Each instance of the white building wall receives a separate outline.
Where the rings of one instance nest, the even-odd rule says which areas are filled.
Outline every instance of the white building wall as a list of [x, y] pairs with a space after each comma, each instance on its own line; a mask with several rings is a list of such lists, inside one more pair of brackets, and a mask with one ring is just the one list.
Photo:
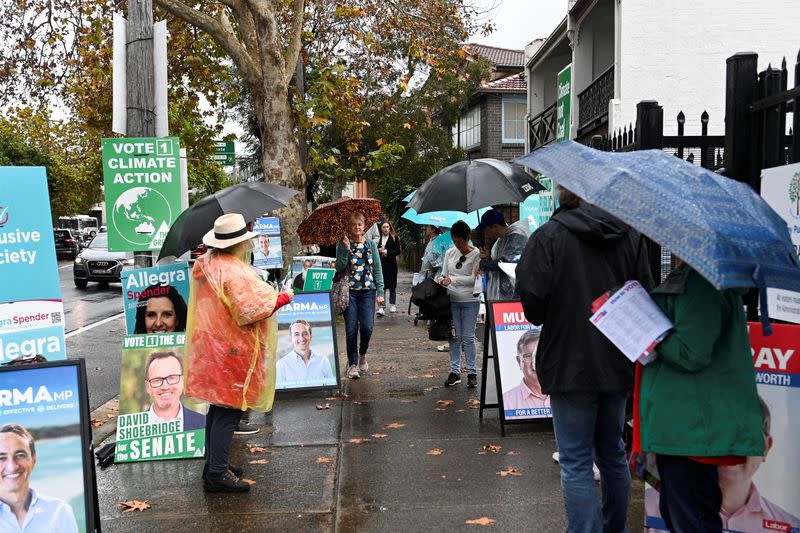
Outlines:
[[675, 117], [682, 109], [686, 116], [686, 135], [700, 134], [700, 115], [706, 109], [710, 115], [709, 134], [724, 135], [725, 81], [726, 59], [737, 52], [750, 51], [759, 53], [759, 71], [765, 69], [770, 61], [773, 67], [779, 67], [783, 57], [787, 58], [790, 78], [800, 44], [800, 5], [797, 0], [620, 0], [617, 8], [619, 28], [620, 64], [616, 74], [619, 78], [618, 102], [610, 106], [610, 127], [615, 129], [635, 122], [636, 104], [642, 100], [657, 100], [664, 107], [664, 134], [673, 135], [677, 132]]

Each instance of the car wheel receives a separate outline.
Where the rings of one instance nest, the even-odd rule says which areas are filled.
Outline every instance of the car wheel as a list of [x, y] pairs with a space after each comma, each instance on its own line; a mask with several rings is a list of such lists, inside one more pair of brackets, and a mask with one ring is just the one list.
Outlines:
[[88, 284], [88, 280], [84, 279], [82, 279], [74, 278], [74, 285], [78, 288], [82, 288], [80, 289], [86, 288]]

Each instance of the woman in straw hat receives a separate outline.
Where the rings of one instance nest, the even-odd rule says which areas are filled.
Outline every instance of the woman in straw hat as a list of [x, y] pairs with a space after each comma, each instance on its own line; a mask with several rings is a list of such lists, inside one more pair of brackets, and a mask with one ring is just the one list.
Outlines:
[[293, 299], [291, 290], [278, 293], [258, 275], [249, 264], [253, 238], [258, 234], [249, 231], [241, 214], [225, 214], [216, 219], [213, 229], [204, 236], [203, 242], [212, 249], [197, 260], [192, 271], [186, 342], [187, 365], [186, 395], [207, 401], [210, 405], [206, 420], [206, 465], [204, 471], [204, 490], [211, 492], [243, 492], [249, 490], [249, 485], [240, 480], [241, 469], [231, 466], [228, 461], [233, 434], [244, 410], [252, 409], [264, 412], [271, 410], [275, 388], [275, 376], [277, 324], [273, 316], [278, 309]]

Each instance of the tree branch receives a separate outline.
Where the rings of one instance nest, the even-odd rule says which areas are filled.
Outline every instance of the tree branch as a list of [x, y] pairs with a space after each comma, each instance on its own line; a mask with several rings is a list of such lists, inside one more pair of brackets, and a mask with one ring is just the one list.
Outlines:
[[287, 85], [290, 81], [295, 71], [295, 67], [299, 59], [301, 47], [301, 39], [304, 17], [304, 0], [293, 0], [293, 13], [288, 43], [284, 56], [285, 66], [285, 81]]
[[155, 3], [174, 15], [199, 28], [207, 33], [228, 53], [249, 85], [256, 87], [260, 84], [259, 75], [260, 70], [246, 49], [235, 35], [229, 32], [220, 21], [198, 10], [192, 8], [179, 0], [154, 0]]

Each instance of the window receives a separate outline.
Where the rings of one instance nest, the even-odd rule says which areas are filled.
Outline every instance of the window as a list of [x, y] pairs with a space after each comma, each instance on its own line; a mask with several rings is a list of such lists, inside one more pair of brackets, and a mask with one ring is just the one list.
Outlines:
[[459, 130], [458, 119], [456, 123], [451, 127], [452, 143], [454, 147], [458, 147], [459, 139]]
[[461, 115], [460, 119], [459, 136], [459, 141], [458, 146], [464, 149], [468, 149], [479, 145], [481, 141], [481, 124], [480, 105], [476, 105]]
[[524, 96], [504, 96], [502, 103], [502, 142], [509, 144], [523, 144], [525, 139], [525, 126], [526, 102]]

